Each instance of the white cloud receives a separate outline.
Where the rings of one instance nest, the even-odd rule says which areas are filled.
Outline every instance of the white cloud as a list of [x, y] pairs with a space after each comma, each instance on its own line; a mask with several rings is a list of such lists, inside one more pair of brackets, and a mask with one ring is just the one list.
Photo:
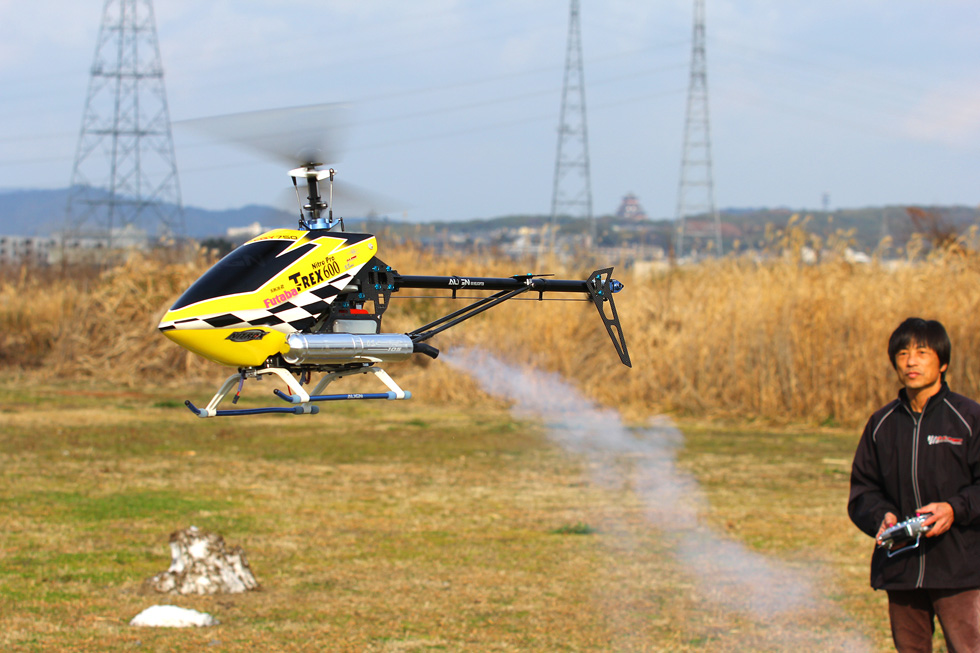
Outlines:
[[926, 142], [932, 142], [957, 148], [976, 147], [980, 142], [980, 86], [975, 82], [970, 83], [964, 82], [951, 87], [946, 87], [932, 91], [923, 97], [904, 120], [904, 130], [909, 137]]

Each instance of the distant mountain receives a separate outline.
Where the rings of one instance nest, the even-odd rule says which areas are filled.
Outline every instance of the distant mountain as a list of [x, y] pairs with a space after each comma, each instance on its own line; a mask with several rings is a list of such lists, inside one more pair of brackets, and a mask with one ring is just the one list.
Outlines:
[[[50, 190], [0, 190], [0, 235], [38, 236], [48, 232], [61, 230], [64, 226], [68, 196], [68, 189]], [[197, 239], [224, 235], [228, 227], [242, 227], [257, 222], [266, 227], [292, 226], [296, 224], [296, 214], [265, 206], [249, 205], [240, 208], [216, 211], [192, 207], [184, 207], [185, 234]], [[148, 230], [153, 231], [152, 225]]]
[[296, 228], [298, 213], [291, 213], [271, 207], [256, 205], [249, 205], [240, 208], [217, 211], [208, 210], [191, 207], [185, 207], [185, 224], [186, 234], [193, 238], [204, 238], [224, 235], [228, 227], [241, 227], [250, 225], [257, 222], [264, 227], [287, 227]]
[[63, 224], [67, 202], [67, 188], [58, 190], [12, 190], [0, 191], [0, 235], [38, 236], [50, 230], [59, 228]]

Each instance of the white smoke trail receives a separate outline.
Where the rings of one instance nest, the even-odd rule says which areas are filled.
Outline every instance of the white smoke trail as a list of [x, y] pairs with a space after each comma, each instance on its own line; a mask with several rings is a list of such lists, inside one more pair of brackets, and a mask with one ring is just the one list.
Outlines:
[[[630, 476], [625, 479], [642, 502], [648, 522], [658, 530], [683, 568], [696, 578], [700, 595], [730, 610], [767, 622], [786, 621], [782, 634], [794, 648], [807, 648], [809, 634], [793, 628], [793, 613], [803, 610], [835, 611], [834, 606], [817, 595], [812, 581], [802, 572], [744, 547], [739, 543], [716, 534], [698, 519], [705, 511], [706, 501], [695, 477], [677, 468], [675, 452], [683, 443], [683, 436], [668, 418], [654, 419], [647, 429], [631, 430], [624, 425], [617, 412], [594, 404], [557, 375], [513, 366], [485, 353], [472, 350], [454, 350], [445, 357], [449, 363], [474, 377], [488, 393], [513, 401], [514, 412], [545, 422], [550, 437], [568, 451], [587, 458], [598, 482], [609, 488], [621, 487], [624, 482], [623, 459], [629, 460]], [[869, 650], [869, 646], [858, 633], [843, 630], [828, 641], [826, 632], [819, 638], [820, 646], [852, 651]]]

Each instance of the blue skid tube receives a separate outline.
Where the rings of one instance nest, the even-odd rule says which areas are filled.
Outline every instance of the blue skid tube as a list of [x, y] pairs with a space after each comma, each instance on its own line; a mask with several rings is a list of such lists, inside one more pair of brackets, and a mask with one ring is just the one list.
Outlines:
[[233, 416], [278, 413], [295, 414], [299, 415], [304, 414], [318, 414], [319, 408], [314, 406], [272, 407], [245, 409], [216, 410], [213, 415], [209, 415], [207, 410], [199, 409], [189, 400], [185, 400], [185, 404], [193, 413], [202, 418], [222, 416]]
[[[309, 397], [309, 402], [328, 401], [355, 400], [377, 399], [390, 400], [395, 400], [399, 398], [395, 392], [388, 392], [384, 393], [360, 393], [344, 394], [322, 395], [314, 395]], [[278, 389], [274, 389], [274, 394], [285, 401], [295, 404], [302, 403], [302, 398], [297, 395], [293, 395], [287, 394]], [[404, 392], [404, 398], [407, 399], [411, 397], [411, 392]], [[292, 411], [293, 409], [284, 408], [283, 411]]]

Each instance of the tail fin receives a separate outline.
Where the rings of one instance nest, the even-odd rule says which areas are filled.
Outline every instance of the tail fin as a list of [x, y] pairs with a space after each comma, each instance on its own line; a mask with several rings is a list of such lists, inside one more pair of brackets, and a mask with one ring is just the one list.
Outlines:
[[[623, 364], [628, 367], [632, 367], [623, 332], [612, 295], [622, 289], [622, 284], [610, 277], [614, 268], [610, 267], [594, 271], [585, 282], [590, 296], [598, 311], [601, 319]], [[607, 314], [607, 305], [611, 315]]]

